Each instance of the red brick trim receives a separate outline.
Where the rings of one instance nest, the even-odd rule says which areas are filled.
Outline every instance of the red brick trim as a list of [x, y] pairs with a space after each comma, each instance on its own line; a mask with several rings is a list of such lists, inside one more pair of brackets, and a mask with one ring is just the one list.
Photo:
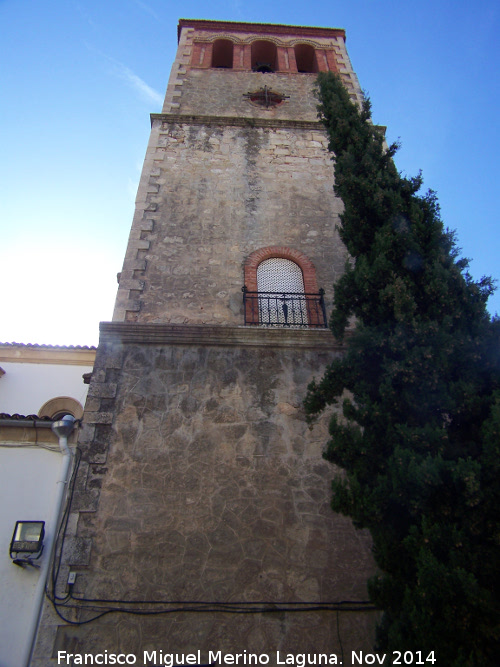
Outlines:
[[[297, 264], [301, 269], [303, 276], [305, 293], [317, 293], [319, 292], [314, 264], [310, 261], [308, 257], [301, 252], [285, 246], [268, 246], [255, 251], [248, 256], [244, 264], [244, 284], [249, 292], [257, 292], [257, 268], [261, 262], [267, 259], [276, 257], [290, 260]], [[253, 323], [257, 325], [258, 321], [253, 322], [254, 317], [258, 317], [258, 313], [252, 313], [251, 308], [251, 304], [247, 303], [247, 308], [246, 319], [247, 323]], [[315, 317], [310, 316], [310, 323], [316, 323]]]
[[339, 71], [339, 68], [338, 63], [336, 59], [336, 54], [333, 50], [329, 49], [325, 51], [330, 71], [337, 72]]
[[277, 24], [267, 24], [203, 20], [191, 19], [180, 19], [178, 25], [178, 39], [180, 39], [180, 33], [183, 27], [192, 28], [199, 31], [207, 31], [211, 32], [220, 31], [231, 33], [241, 32], [254, 34], [295, 36], [332, 38], [341, 37], [345, 42], [345, 30], [336, 28], [328, 28], [301, 26], [293, 26]]
[[191, 60], [191, 67], [196, 68], [210, 68], [212, 63], [213, 42], [195, 41], [193, 45]]
[[304, 282], [304, 291], [307, 293], [316, 293], [319, 291], [317, 283], [315, 267], [308, 257], [301, 252], [284, 246], [269, 246], [255, 251], [249, 255], [244, 264], [244, 283], [249, 291], [257, 291], [257, 267], [264, 260], [275, 257], [288, 259], [298, 264], [302, 271]]
[[234, 47], [233, 56], [233, 69], [251, 71], [251, 44], [241, 44], [235, 43], [233, 49]]
[[297, 72], [297, 66], [295, 54], [295, 50], [293, 46], [289, 46], [288, 48], [289, 70], [292, 72]]
[[277, 46], [277, 67], [276, 71], [284, 72], [289, 70], [289, 65], [287, 62], [285, 52], [287, 52], [287, 47]]
[[318, 67], [318, 72], [325, 72], [331, 70], [330, 64], [328, 61], [328, 57], [325, 49], [316, 49], [316, 56]]

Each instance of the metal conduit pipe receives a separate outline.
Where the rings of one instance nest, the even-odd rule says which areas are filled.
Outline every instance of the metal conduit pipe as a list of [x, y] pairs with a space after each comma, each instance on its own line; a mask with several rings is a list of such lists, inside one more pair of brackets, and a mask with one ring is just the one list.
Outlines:
[[47, 579], [50, 574], [50, 566], [54, 553], [57, 529], [69, 477], [72, 457], [71, 452], [68, 446], [68, 438], [74, 429], [75, 419], [72, 415], [65, 415], [61, 420], [51, 423], [50, 426], [58, 438], [60, 448], [63, 458], [60, 480], [57, 482], [59, 486], [57, 493], [55, 505], [55, 518], [52, 539], [45, 577], [40, 576], [35, 593], [35, 609], [38, 613], [33, 614], [29, 635], [31, 639], [27, 644], [26, 658], [25, 663], [26, 667], [30, 664], [34, 648], [36, 635], [41, 616], [43, 598]]

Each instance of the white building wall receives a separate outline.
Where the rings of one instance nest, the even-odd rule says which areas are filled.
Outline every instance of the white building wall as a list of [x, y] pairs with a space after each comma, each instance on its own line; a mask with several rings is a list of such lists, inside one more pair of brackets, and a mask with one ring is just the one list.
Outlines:
[[82, 374], [92, 372], [92, 366], [49, 364], [22, 363], [1, 361], [1, 366], [5, 373], [0, 379], [0, 413], [28, 415], [37, 414], [44, 403], [53, 398], [61, 396], [66, 396], [77, 399], [83, 407], [89, 386], [83, 383]]
[[[61, 512], [62, 476], [66, 472], [65, 459], [59, 449], [56, 436], [45, 428], [31, 428], [34, 424], [33, 420], [20, 420], [18, 424], [10, 419], [0, 419], [0, 667], [27, 667], [45, 590], [52, 547]], [[0, 344], [0, 414], [39, 415], [41, 407], [49, 400], [62, 397], [74, 399], [84, 406], [89, 386], [83, 382], [82, 374], [91, 373], [95, 352], [88, 348], [55, 348], [48, 346]], [[29, 567], [22, 568], [14, 564], [8, 553], [15, 525], [18, 520], [45, 521], [44, 551], [38, 562], [40, 569]]]
[[[58, 486], [62, 473], [63, 455], [58, 451], [51, 451], [38, 447], [0, 447], [0, 649], [0, 667], [26, 667], [43, 597], [51, 547], [57, 526], [58, 512], [57, 504]], [[17, 520], [45, 520], [44, 552], [39, 560], [40, 570], [30, 567], [22, 568], [13, 564], [9, 556], [9, 546]]]

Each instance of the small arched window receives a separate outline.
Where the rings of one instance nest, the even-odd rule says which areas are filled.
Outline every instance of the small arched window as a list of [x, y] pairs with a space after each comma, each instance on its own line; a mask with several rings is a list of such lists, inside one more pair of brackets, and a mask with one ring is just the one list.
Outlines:
[[304, 292], [304, 282], [302, 272], [299, 266], [291, 260], [279, 257], [273, 257], [261, 262], [257, 268], [257, 282], [259, 313], [259, 322], [264, 325], [303, 326], [308, 324], [306, 300]]
[[258, 325], [282, 327], [326, 327], [326, 316], [323, 290], [318, 290], [314, 265], [302, 252], [283, 246], [268, 246], [254, 251], [245, 259], [244, 268], [243, 305], [244, 309], [245, 325]]
[[272, 257], [261, 262], [257, 268], [257, 287], [259, 292], [277, 292], [281, 291], [288, 292], [304, 292], [304, 284], [302, 272], [298, 264], [288, 259], [277, 257]]
[[315, 48], [308, 44], [297, 44], [294, 48], [297, 67], [298, 72], [303, 73], [318, 73], [318, 68]]
[[65, 396], [61, 396], [49, 400], [41, 407], [38, 413], [38, 417], [48, 417], [55, 420], [67, 414], [71, 414], [76, 419], [81, 419], [83, 416], [83, 407], [76, 399]]
[[233, 42], [226, 39], [218, 39], [213, 43], [212, 58], [212, 67], [216, 68], [233, 69]]
[[276, 70], [277, 56], [277, 46], [272, 42], [264, 40], [257, 40], [251, 43], [251, 58], [252, 70], [258, 72], [273, 72]]

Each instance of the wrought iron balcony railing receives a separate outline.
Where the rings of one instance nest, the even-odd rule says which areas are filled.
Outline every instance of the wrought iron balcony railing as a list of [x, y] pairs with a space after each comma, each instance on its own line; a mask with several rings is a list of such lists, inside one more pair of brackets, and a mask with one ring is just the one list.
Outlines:
[[324, 290], [320, 289], [319, 293], [254, 292], [249, 292], [246, 286], [242, 287], [245, 319], [245, 325], [257, 325], [271, 327], [303, 327], [326, 328], [327, 324], [324, 296]]

